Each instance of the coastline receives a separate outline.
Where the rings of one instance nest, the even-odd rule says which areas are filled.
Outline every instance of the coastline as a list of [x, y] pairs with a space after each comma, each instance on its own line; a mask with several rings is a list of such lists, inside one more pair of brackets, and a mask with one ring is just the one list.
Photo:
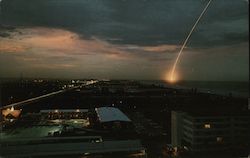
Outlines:
[[181, 90], [188, 90], [195, 89], [198, 91], [196, 92], [213, 94], [219, 95], [226, 96], [232, 96], [242, 98], [249, 98], [249, 91], [248, 86], [249, 88], [249, 82], [245, 81], [183, 81], [172, 84], [168, 83], [164, 81], [159, 80], [149, 81], [151, 80], [145, 81], [145, 80], [140, 82], [147, 84], [152, 84], [165, 87], [166, 88], [172, 88]]

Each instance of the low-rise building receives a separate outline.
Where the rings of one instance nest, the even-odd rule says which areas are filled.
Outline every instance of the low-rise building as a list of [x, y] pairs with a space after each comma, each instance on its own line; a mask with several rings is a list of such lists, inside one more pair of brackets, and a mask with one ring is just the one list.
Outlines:
[[101, 128], [106, 129], [111, 129], [115, 130], [124, 129], [131, 129], [133, 126], [132, 121], [121, 111], [117, 108], [111, 107], [99, 107], [101, 108], [96, 108], [95, 111], [97, 115], [97, 122], [100, 126]]
[[10, 107], [12, 108], [8, 108], [1, 111], [3, 113], [1, 115], [3, 116], [4, 120], [11, 120], [16, 119], [20, 116], [22, 109], [16, 110], [18, 109], [14, 109], [14, 107]]
[[87, 157], [91, 158], [98, 157], [122, 157], [120, 156], [131, 158], [146, 158], [147, 156], [146, 149], [144, 148], [139, 140], [113, 140], [103, 141], [100, 136], [84, 136], [82, 137], [61, 137], [33, 138], [25, 139], [5, 140], [0, 142], [1, 147], [0, 150], [0, 157], [13, 157], [17, 158], [30, 157], [39, 157], [43, 158], [52, 157]]
[[88, 109], [52, 109], [48, 110], [41, 110], [40, 113], [42, 117], [43, 118], [52, 120], [57, 119], [86, 119], [88, 115]]

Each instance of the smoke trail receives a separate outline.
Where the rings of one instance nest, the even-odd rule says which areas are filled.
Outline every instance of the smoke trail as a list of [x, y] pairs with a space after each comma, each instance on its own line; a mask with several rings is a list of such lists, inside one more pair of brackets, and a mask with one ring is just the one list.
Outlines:
[[175, 80], [174, 76], [176, 67], [178, 63], [180, 57], [185, 46], [193, 32], [200, 20], [206, 11], [210, 4], [212, 0], [209, 0], [209, 1], [198, 18], [194, 24], [188, 35], [185, 40], [181, 48], [175, 61], [171, 72], [170, 81], [174, 81]]

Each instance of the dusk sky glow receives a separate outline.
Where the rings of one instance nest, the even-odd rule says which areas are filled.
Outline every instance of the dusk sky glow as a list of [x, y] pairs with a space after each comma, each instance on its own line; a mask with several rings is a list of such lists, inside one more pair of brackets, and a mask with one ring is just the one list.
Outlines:
[[[171, 69], [185, 37], [207, 2], [202, 0], [106, 0], [1, 0], [0, 23], [0, 77], [20, 77], [20, 73], [25, 77], [77, 78], [137, 79], [165, 79], [167, 74]], [[248, 22], [248, 4], [241, 0], [214, 0], [209, 9], [197, 27], [184, 50], [185, 51], [177, 68], [177, 78], [184, 80], [239, 80], [244, 81], [248, 80], [249, 65]]]

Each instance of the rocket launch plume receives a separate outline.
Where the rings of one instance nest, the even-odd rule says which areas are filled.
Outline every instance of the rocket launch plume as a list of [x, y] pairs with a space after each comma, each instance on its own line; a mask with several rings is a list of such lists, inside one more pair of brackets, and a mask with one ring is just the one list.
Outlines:
[[193, 32], [200, 20], [201, 19], [208, 8], [212, 0], [209, 0], [207, 4], [198, 18], [194, 24], [188, 35], [185, 40], [180, 50], [176, 59], [172, 68], [171, 74], [170, 75], [170, 79], [168, 79], [172, 82], [176, 81], [175, 80], [175, 73], [176, 67], [183, 51], [183, 50], [185, 47], [189, 39]]

